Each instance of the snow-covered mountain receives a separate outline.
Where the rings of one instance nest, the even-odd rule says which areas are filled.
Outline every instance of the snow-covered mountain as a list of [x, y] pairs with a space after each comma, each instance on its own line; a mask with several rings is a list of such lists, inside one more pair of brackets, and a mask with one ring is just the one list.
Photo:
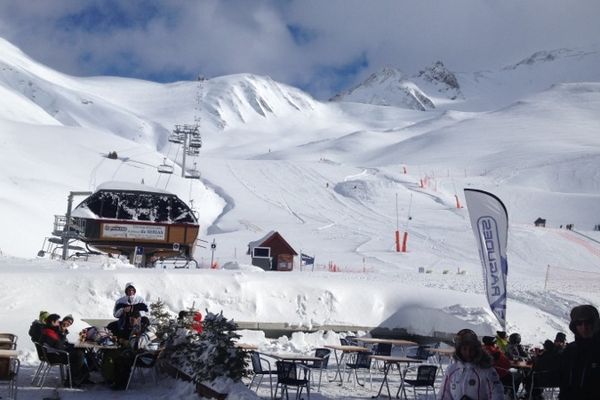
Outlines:
[[370, 104], [394, 106], [418, 110], [437, 108], [448, 110], [476, 111], [491, 110], [508, 105], [524, 96], [548, 89], [555, 84], [574, 82], [594, 82], [600, 80], [600, 52], [597, 48], [577, 49], [562, 48], [553, 50], [540, 50], [516, 62], [494, 70], [467, 72], [452, 71], [444, 65], [442, 61], [437, 61], [413, 74], [405, 74], [394, 68], [386, 68], [374, 73], [362, 83], [333, 97], [333, 101], [349, 101]]
[[[248, 74], [235, 75], [194, 82], [179, 82], [166, 85], [132, 79], [113, 77], [76, 78], [62, 74], [37, 63], [5, 40], [0, 39], [0, 88], [8, 91], [7, 96], [17, 97], [22, 106], [38, 110], [27, 114], [32, 122], [39, 122], [82, 127], [109, 132], [145, 145], [162, 147], [166, 142], [166, 137], [175, 124], [201, 122], [204, 130], [215, 131], [289, 116], [313, 111], [318, 104], [311, 96], [295, 88], [276, 82], [269, 78]], [[0, 116], [10, 119], [22, 120], [15, 101], [11, 101], [4, 109], [0, 109]]]
[[399, 70], [394, 68], [387, 67], [369, 76], [366, 80], [352, 88], [333, 97], [331, 101], [341, 101], [354, 102], [378, 105], [399, 107], [423, 111], [435, 108], [434, 102], [413, 82]]

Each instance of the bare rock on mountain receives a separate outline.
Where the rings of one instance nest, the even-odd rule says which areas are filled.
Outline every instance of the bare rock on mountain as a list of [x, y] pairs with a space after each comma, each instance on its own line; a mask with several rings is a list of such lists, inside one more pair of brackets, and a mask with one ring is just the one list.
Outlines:
[[440, 61], [436, 61], [436, 62], [420, 71], [416, 76], [417, 79], [420, 79], [428, 84], [432, 90], [444, 95], [453, 100], [459, 98], [464, 98], [457, 78], [455, 74], [446, 68], [444, 64]]
[[393, 68], [385, 68], [371, 75], [363, 82], [349, 90], [341, 93], [333, 97], [330, 101], [345, 101], [387, 106], [392, 106], [424, 111], [436, 108], [433, 101], [413, 82], [405, 78], [401, 71]]

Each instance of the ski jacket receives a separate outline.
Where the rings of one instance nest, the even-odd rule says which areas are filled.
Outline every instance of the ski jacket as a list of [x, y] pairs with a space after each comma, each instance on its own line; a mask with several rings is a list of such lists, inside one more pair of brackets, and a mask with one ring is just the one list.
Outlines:
[[510, 374], [509, 370], [511, 367], [510, 362], [503, 352], [500, 349], [493, 345], [484, 345], [483, 348], [492, 358], [493, 365], [496, 371], [501, 379]]
[[28, 333], [31, 338], [32, 342], [40, 342], [42, 337], [42, 331], [44, 327], [44, 324], [40, 322], [36, 318], [32, 323], [29, 329]]
[[600, 396], [600, 335], [596, 334], [592, 339], [583, 339], [576, 336], [575, 342], [569, 343], [565, 349], [561, 354], [560, 377], [560, 389], [559, 400], [597, 400]]
[[465, 399], [478, 400], [504, 400], [504, 394], [503, 387], [498, 376], [494, 368], [483, 368], [467, 362], [457, 360], [447, 368], [438, 397], [439, 400], [461, 400]]
[[128, 306], [133, 306], [133, 310], [139, 311], [142, 316], [144, 316], [146, 311], [148, 311], [148, 308], [142, 296], [136, 295], [133, 296], [124, 296], [118, 299], [115, 304], [113, 311], [114, 317], [121, 319], [124, 314], [124, 308]]
[[508, 345], [508, 340], [506, 339], [504, 339], [498, 336], [496, 336], [496, 344], [499, 349], [503, 352], [506, 352]]
[[41, 344], [46, 344], [51, 347], [60, 350], [67, 350], [67, 343], [63, 336], [60, 333], [56, 327], [45, 327], [42, 329], [41, 340]]
[[129, 343], [133, 350], [139, 351], [148, 350], [150, 349], [150, 344], [154, 342], [157, 338], [153, 327], [148, 327], [144, 332], [138, 335], [131, 335]]

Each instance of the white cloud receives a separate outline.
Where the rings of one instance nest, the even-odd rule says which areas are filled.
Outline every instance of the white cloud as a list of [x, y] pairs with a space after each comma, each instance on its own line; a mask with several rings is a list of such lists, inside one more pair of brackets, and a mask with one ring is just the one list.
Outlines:
[[[338, 0], [330, 1], [225, 1], [209, 0], [200, 2], [176, 1], [136, 1], [120, 2], [105, 0], [82, 2], [73, 0], [31, 1], [8, 0], [0, 3], [0, 34], [37, 59], [59, 70], [76, 75], [116, 73], [138, 76], [176, 76], [193, 78], [198, 72], [208, 76], [245, 72], [267, 75], [284, 82], [307, 87], [323, 97], [339, 79], [358, 79], [385, 65], [392, 65], [411, 72], [440, 59], [456, 71], [498, 67], [518, 60], [538, 50], [589, 45], [600, 38], [600, 24], [595, 20], [600, 13], [600, 1], [584, 0], [574, 3], [558, 0], [502, 1], [480, 1], [458, 0], [447, 2], [425, 0], [420, 2]], [[359, 59], [364, 54], [369, 67], [357, 76], [321, 74], [322, 70], [335, 71]], [[298, 43], [288, 31], [289, 24], [309, 33], [308, 40]], [[72, 22], [81, 16], [79, 25]], [[81, 13], [93, 8], [95, 12]]]

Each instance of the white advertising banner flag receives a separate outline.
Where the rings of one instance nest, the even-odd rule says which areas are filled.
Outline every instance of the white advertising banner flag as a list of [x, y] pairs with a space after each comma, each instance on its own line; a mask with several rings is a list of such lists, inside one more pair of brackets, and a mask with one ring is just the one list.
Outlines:
[[499, 198], [492, 194], [484, 191], [472, 189], [463, 189], [472, 227], [476, 240], [483, 269], [484, 285], [486, 289], [487, 299], [491, 309], [503, 328], [505, 328], [506, 318], [507, 280], [508, 267], [507, 260], [508, 215], [505, 206]]

